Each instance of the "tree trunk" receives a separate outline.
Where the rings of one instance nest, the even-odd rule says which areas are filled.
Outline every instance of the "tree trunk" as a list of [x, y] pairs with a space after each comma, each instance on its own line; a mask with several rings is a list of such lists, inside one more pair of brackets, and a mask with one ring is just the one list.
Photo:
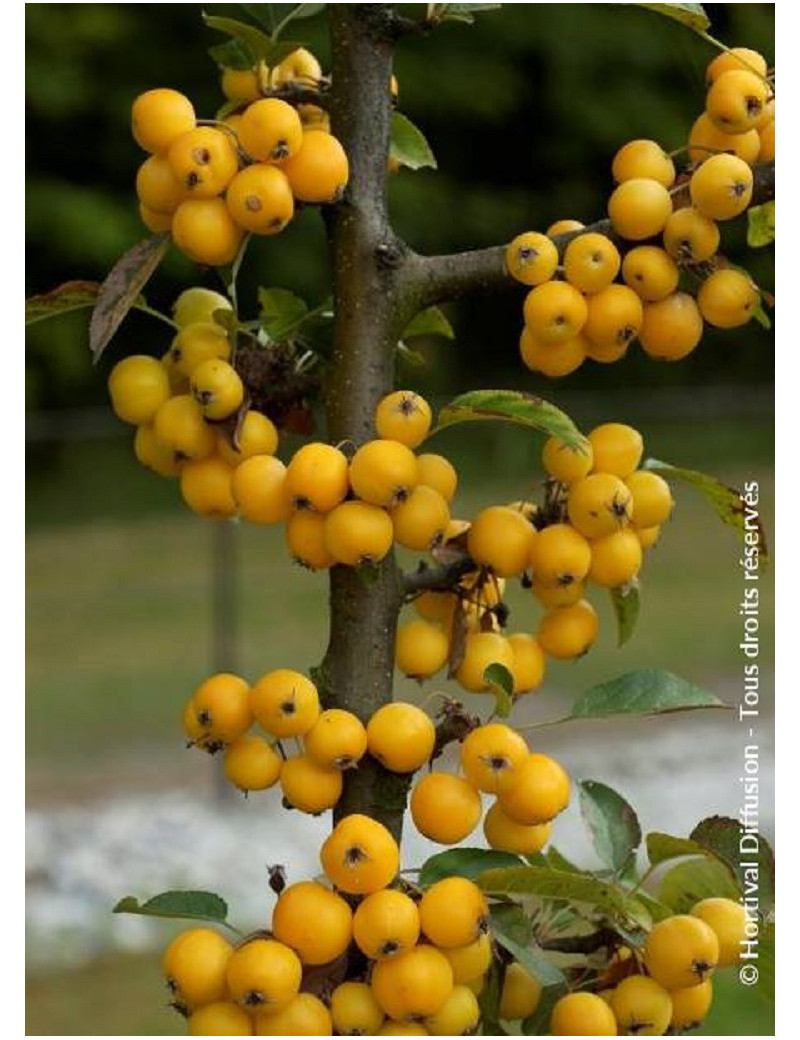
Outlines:
[[[328, 222], [336, 315], [333, 352], [326, 392], [328, 439], [335, 443], [346, 441], [358, 445], [374, 437], [373, 416], [379, 400], [393, 388], [396, 347], [402, 325], [402, 307], [398, 307], [397, 268], [403, 257], [389, 224], [385, 199], [391, 112], [390, 82], [393, 47], [389, 31], [391, 12], [385, 5], [336, 5], [329, 5], [332, 53], [331, 127], [344, 146], [350, 161], [350, 179], [344, 200], [332, 210]], [[392, 700], [395, 632], [402, 599], [401, 576], [392, 554], [366, 576], [349, 567], [337, 566], [330, 571], [330, 639], [326, 655], [317, 675], [323, 703], [353, 712], [366, 723], [378, 707]], [[344, 793], [335, 810], [336, 818], [362, 812], [382, 821], [399, 840], [409, 778], [389, 773], [367, 755], [355, 770], [345, 774]]]

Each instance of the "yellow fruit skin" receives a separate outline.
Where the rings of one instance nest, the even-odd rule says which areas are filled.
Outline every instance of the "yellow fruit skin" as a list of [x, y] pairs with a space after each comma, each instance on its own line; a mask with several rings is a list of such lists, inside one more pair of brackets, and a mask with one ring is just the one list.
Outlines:
[[672, 1013], [672, 1003], [669, 993], [654, 980], [641, 975], [631, 975], [622, 980], [611, 993], [610, 1006], [621, 1029], [625, 1034], [640, 1036], [659, 1036], [664, 1034], [669, 1026]]
[[134, 355], [126, 358], [116, 364], [109, 375], [108, 386], [113, 409], [119, 418], [126, 422], [138, 426], [152, 422], [160, 406], [170, 398], [171, 394], [168, 375], [164, 367], [158, 359], [143, 355]]
[[642, 547], [636, 532], [631, 528], [627, 528], [595, 540], [592, 544], [592, 560], [588, 579], [596, 584], [606, 588], [616, 588], [630, 581], [638, 574], [642, 561]]
[[649, 973], [660, 985], [669, 990], [684, 988], [704, 982], [715, 969], [719, 956], [719, 942], [712, 928], [701, 919], [688, 915], [674, 915], [655, 924], [651, 930], [644, 948], [644, 961]]
[[544, 652], [535, 637], [526, 633], [515, 633], [508, 636], [508, 643], [512, 650], [513, 658], [511, 671], [513, 679], [513, 695], [517, 696], [537, 689], [542, 683], [544, 678], [546, 663]]
[[511, 1020], [518, 1020], [525, 1019], [535, 1011], [540, 1001], [542, 993], [542, 986], [540, 982], [526, 971], [522, 965], [515, 961], [507, 966], [501, 997], [499, 1013], [502, 1019]]
[[367, 736], [365, 727], [357, 717], [348, 711], [333, 708], [322, 712], [313, 728], [304, 738], [305, 753], [320, 765], [330, 768], [350, 768], [358, 762], [367, 750]]
[[303, 992], [298, 994], [291, 1002], [272, 1013], [260, 1012], [256, 1014], [256, 1026], [255, 1035], [275, 1035], [279, 1036], [298, 1035], [304, 1036], [323, 1035], [332, 1036], [332, 1021], [330, 1013], [324, 1003], [317, 997], [312, 994]]
[[709, 979], [699, 985], [670, 991], [672, 1002], [672, 1016], [669, 1024], [675, 1029], [682, 1030], [696, 1027], [705, 1019], [710, 1009], [713, 998], [713, 981]]
[[475, 519], [467, 534], [467, 546], [469, 554], [476, 563], [491, 567], [498, 576], [511, 577], [521, 573], [528, 566], [534, 533], [534, 529], [521, 513], [506, 506], [492, 506], [481, 511]]
[[465, 878], [454, 876], [437, 881], [426, 890], [419, 905], [420, 920], [422, 931], [433, 944], [444, 949], [464, 946], [476, 940], [487, 930], [488, 918], [488, 906], [485, 896], [475, 883]]
[[480, 795], [475, 787], [466, 780], [448, 773], [432, 772], [420, 778], [413, 788], [409, 804], [413, 821], [419, 832], [431, 840], [444, 845], [454, 845], [466, 839], [473, 831], [481, 817], [482, 807]]
[[410, 677], [420, 680], [428, 678], [437, 673], [446, 664], [449, 652], [449, 639], [443, 628], [438, 624], [423, 620], [413, 620], [400, 626], [397, 633], [395, 656], [395, 662], [398, 669]]
[[416, 552], [427, 552], [443, 542], [450, 519], [450, 512], [447, 502], [441, 494], [433, 488], [423, 485], [417, 485], [406, 498], [392, 509], [391, 514], [395, 540], [401, 545]]
[[341, 144], [335, 136], [322, 129], [310, 129], [305, 132], [299, 150], [285, 162], [282, 168], [287, 177], [295, 198], [303, 202], [314, 204], [334, 203], [343, 194], [349, 178], [349, 166], [347, 156]]
[[289, 886], [280, 895], [273, 910], [272, 919], [272, 930], [275, 938], [295, 950], [305, 965], [325, 964], [335, 959], [347, 949], [352, 936], [352, 913], [346, 901], [335, 893], [314, 881], [302, 881]]
[[208, 199], [196, 198], [187, 199], [178, 206], [172, 220], [172, 236], [175, 243], [189, 258], [199, 264], [219, 267], [234, 261], [245, 233], [234, 221], [223, 198], [216, 197]]
[[244, 734], [226, 748], [224, 759], [224, 768], [227, 779], [242, 791], [259, 790], [267, 789], [278, 781], [283, 763], [283, 759], [264, 738], [254, 735]]
[[477, 998], [473, 991], [464, 985], [455, 985], [446, 999], [439, 1011], [425, 1020], [429, 1032], [433, 1035], [457, 1036], [473, 1032], [480, 1020], [481, 1013]]
[[551, 1017], [551, 1031], [553, 1035], [578, 1036], [617, 1036], [617, 1022], [611, 1009], [599, 995], [586, 992], [575, 992], [560, 998], [554, 1007]]
[[299, 150], [302, 144], [303, 134], [302, 124], [296, 111], [285, 101], [274, 98], [264, 98], [254, 102], [244, 111], [239, 128], [239, 138], [242, 148], [254, 159], [260, 162], [281, 163]]
[[457, 489], [458, 479], [457, 472], [450, 462], [442, 456], [428, 453], [417, 456], [418, 485], [431, 487], [439, 492], [448, 504], [452, 502]]
[[368, 750], [385, 768], [398, 773], [413, 773], [429, 760], [435, 744], [435, 727], [429, 716], [416, 705], [402, 702], [396, 702], [382, 706], [374, 713], [367, 724]]
[[466, 640], [464, 657], [455, 674], [456, 679], [464, 689], [474, 693], [484, 693], [490, 688], [484, 676], [487, 666], [494, 664], [501, 664], [513, 674], [513, 650], [507, 639], [499, 633], [478, 631], [469, 633]]
[[626, 483], [633, 495], [633, 523], [637, 529], [645, 529], [660, 525], [668, 520], [672, 512], [674, 505], [670, 488], [666, 481], [657, 474], [647, 471], [637, 471], [627, 478]]
[[385, 1016], [374, 997], [370, 986], [366, 983], [349, 981], [342, 983], [335, 988], [331, 996], [331, 1013], [333, 1026], [337, 1033], [343, 1035], [374, 1035], [384, 1022]]
[[286, 468], [280, 460], [271, 455], [256, 455], [245, 459], [235, 468], [232, 479], [232, 493], [243, 517], [252, 523], [263, 524], [277, 524], [288, 520], [291, 509], [291, 505], [285, 489]]
[[396, 842], [388, 830], [376, 820], [362, 814], [350, 814], [339, 821], [321, 847], [320, 858], [324, 872], [337, 888], [343, 892], [355, 895], [368, 895], [386, 887], [395, 877], [399, 868], [399, 850]]
[[519, 824], [505, 814], [500, 804], [495, 802], [485, 814], [483, 826], [484, 834], [490, 847], [495, 850], [524, 855], [530, 855], [540, 852], [549, 839], [552, 827], [551, 822], [529, 825]]
[[234, 176], [227, 190], [226, 203], [232, 218], [239, 227], [259, 235], [270, 236], [280, 233], [294, 217], [294, 200], [289, 182], [283, 171], [272, 165], [261, 163], [255, 163], [246, 167]]
[[672, 209], [672, 200], [666, 187], [658, 181], [648, 178], [633, 178], [622, 183], [613, 191], [608, 204], [608, 212], [615, 232], [626, 239], [637, 241], [649, 238], [660, 233]]
[[487, 793], [497, 793], [505, 775], [510, 773], [526, 760], [529, 754], [529, 749], [522, 735], [503, 723], [487, 723], [472, 730], [461, 744], [461, 765], [468, 779], [480, 790]]
[[571, 785], [569, 776], [561, 765], [554, 759], [539, 753], [532, 753], [522, 764], [503, 778], [498, 794], [498, 803], [505, 814], [514, 822], [528, 826], [548, 823], [567, 807], [570, 799]]
[[708, 924], [716, 934], [719, 944], [719, 953], [718, 966], [723, 967], [731, 966], [739, 962], [742, 951], [742, 943], [746, 938], [747, 915], [744, 906], [727, 898], [717, 897], [710, 897], [700, 901], [692, 907], [691, 914]]
[[324, 540], [325, 516], [303, 508], [291, 515], [285, 530], [287, 546], [294, 560], [310, 570], [326, 569], [334, 565], [336, 561], [326, 548]]
[[432, 417], [431, 409], [426, 400], [414, 392], [399, 390], [385, 396], [376, 408], [375, 417], [375, 427], [379, 438], [398, 441], [413, 450], [425, 439], [430, 428]]
[[739, 157], [727, 154], [719, 154], [711, 157], [693, 173], [690, 183], [690, 193], [693, 204], [702, 214], [710, 219], [719, 221], [731, 219], [744, 212], [750, 203], [753, 187], [753, 174], [751, 168]]
[[588, 475], [592, 468], [593, 462], [593, 456], [591, 445], [586, 441], [578, 448], [573, 448], [556, 436], [551, 436], [545, 443], [542, 455], [542, 462], [546, 472], [552, 478], [568, 485]]
[[342, 772], [337, 769], [330, 769], [320, 766], [316, 762], [304, 755], [288, 758], [281, 769], [280, 783], [284, 798], [293, 807], [301, 811], [315, 815], [333, 808], [341, 796], [343, 787]]
[[418, 475], [416, 458], [410, 448], [400, 442], [386, 439], [377, 439], [360, 446], [350, 463], [349, 476], [350, 484], [357, 497], [372, 504], [388, 508], [403, 500], [416, 486]]
[[697, 303], [703, 318], [710, 324], [716, 327], [728, 329], [744, 325], [750, 320], [759, 304], [760, 296], [758, 289], [747, 274], [733, 269], [722, 269], [714, 272], [702, 283], [697, 295]]
[[340, 450], [330, 445], [316, 442], [302, 446], [294, 455], [287, 466], [287, 490], [296, 508], [313, 509], [321, 513], [328, 512], [345, 499], [348, 488], [348, 460]]
[[374, 965], [371, 982], [374, 996], [385, 1013], [398, 1022], [408, 1019], [419, 1019], [434, 1015], [439, 1011], [453, 988], [452, 970], [444, 954], [432, 946], [420, 945], [379, 962]]
[[488, 934], [483, 934], [474, 942], [462, 947], [449, 948], [443, 951], [449, 962], [453, 971], [454, 984], [460, 985], [473, 983], [477, 980], [482, 978], [491, 965], [493, 953], [492, 948], [492, 940]]
[[194, 128], [196, 124], [194, 108], [188, 98], [177, 91], [167, 88], [157, 88], [139, 95], [132, 104], [132, 132], [135, 140], [142, 148], [152, 153], [163, 153], [175, 139]]
[[675, 292], [663, 300], [645, 305], [643, 324], [639, 334], [639, 341], [644, 351], [650, 356], [658, 360], [673, 361], [681, 360], [694, 350], [701, 340], [703, 331], [703, 320], [694, 297], [687, 293]]
[[669, 189], [674, 182], [676, 173], [673, 161], [655, 141], [644, 139], [638, 139], [629, 142], [621, 147], [616, 154], [612, 163], [612, 175], [617, 184], [635, 178], [652, 178]]
[[219, 1001], [214, 1003], [204, 1005], [196, 1009], [188, 1018], [189, 1036], [253, 1036], [253, 1023], [247, 1012], [235, 1004], [225, 1001]]
[[505, 262], [508, 273], [516, 280], [526, 285], [535, 286], [548, 281], [554, 274], [559, 260], [557, 248], [550, 238], [537, 232], [525, 232], [510, 242], [505, 250]]
[[537, 634], [538, 642], [546, 654], [557, 659], [567, 660], [582, 656], [596, 640], [599, 632], [599, 623], [596, 612], [587, 600], [581, 600], [569, 606], [552, 608], [542, 617]]
[[326, 549], [338, 563], [353, 566], [377, 563], [385, 557], [392, 547], [394, 535], [392, 521], [385, 511], [368, 503], [357, 501], [345, 501], [337, 506], [326, 515], [324, 538]]
[[316, 685], [301, 673], [290, 669], [276, 669], [260, 677], [250, 690], [250, 706], [254, 716], [263, 729], [278, 739], [301, 736], [310, 731], [317, 722], [320, 712], [319, 698]]
[[168, 946], [162, 958], [162, 971], [174, 993], [176, 1000], [190, 1010], [203, 1005], [226, 1000], [226, 971], [234, 951], [230, 943], [210, 928], [194, 928], [179, 934]]
[[359, 903], [354, 915], [353, 928], [355, 942], [364, 954], [372, 960], [377, 960], [395, 955], [399, 952], [414, 947], [419, 939], [420, 929], [419, 913], [416, 902], [404, 893], [392, 888], [383, 888], [369, 895]]

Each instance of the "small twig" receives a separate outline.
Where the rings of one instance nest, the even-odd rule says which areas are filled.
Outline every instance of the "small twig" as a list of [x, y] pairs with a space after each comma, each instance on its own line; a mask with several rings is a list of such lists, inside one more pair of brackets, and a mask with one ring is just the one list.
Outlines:
[[434, 567], [426, 567], [415, 572], [405, 573], [402, 577], [402, 583], [404, 591], [407, 596], [427, 590], [446, 591], [452, 590], [466, 574], [476, 569], [476, 565], [469, 556], [465, 556], [451, 563]]
[[595, 932], [583, 935], [577, 935], [551, 939], [538, 942], [543, 950], [568, 954], [589, 954], [605, 948], [612, 949], [620, 945], [620, 940], [618, 935], [610, 929], [602, 928]]

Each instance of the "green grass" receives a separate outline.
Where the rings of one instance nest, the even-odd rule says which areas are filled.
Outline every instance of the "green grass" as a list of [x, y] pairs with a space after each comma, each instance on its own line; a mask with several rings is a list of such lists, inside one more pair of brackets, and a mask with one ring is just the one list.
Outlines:
[[[93, 761], [180, 745], [179, 715], [188, 691], [215, 667], [211, 650], [213, 525], [186, 512], [178, 503], [177, 487], [136, 467], [126, 446], [112, 442], [71, 448], [64, 460], [65, 474], [82, 473], [80, 481], [64, 475], [42, 483], [32, 478], [27, 549], [27, 741], [31, 771], [86, 768], [89, 751]], [[543, 691], [578, 693], [594, 682], [635, 667], [661, 666], [710, 684], [738, 674], [740, 572], [737, 535], [723, 526], [693, 488], [678, 486], [676, 515], [649, 559], [643, 577], [641, 620], [625, 651], [616, 648], [613, 616], [603, 591], [592, 593], [602, 618], [601, 638], [591, 653], [577, 663], [552, 663]], [[306, 670], [321, 658], [327, 637], [327, 577], [302, 571], [288, 560], [281, 528], [236, 527], [236, 668], [252, 678], [282, 664]], [[482, 506], [531, 494], [540, 475], [536, 459], [541, 441], [518, 429], [480, 440], [474, 428], [458, 444], [446, 445], [463, 475], [455, 512], [467, 516]], [[772, 527], [773, 477], [760, 449], [765, 433], [759, 426], [737, 448], [753, 447], [752, 456], [726, 454], [716, 471], [732, 484], [758, 478], [768, 532]], [[697, 466], [697, 436], [680, 429], [670, 442], [654, 433], [649, 437], [661, 456]], [[539, 613], [529, 594], [510, 582], [511, 630], [534, 630]], [[772, 652], [772, 599], [762, 597], [762, 663], [768, 670]], [[742, 425], [730, 423], [720, 440], [735, 441]], [[400, 695], [419, 696], [416, 685], [400, 680]], [[414, 565], [413, 555], [403, 553], [404, 563]], [[437, 680], [436, 688], [456, 688]]]
[[[158, 960], [154, 955], [104, 957], [88, 966], [71, 972], [52, 973], [28, 981], [26, 1035], [185, 1035], [185, 1025], [166, 1005]], [[715, 994], [711, 1012], [698, 1034], [722, 1036], [774, 1036], [774, 1017], [771, 1007], [758, 994], [740, 985], [734, 971], [724, 971], [715, 980]]]

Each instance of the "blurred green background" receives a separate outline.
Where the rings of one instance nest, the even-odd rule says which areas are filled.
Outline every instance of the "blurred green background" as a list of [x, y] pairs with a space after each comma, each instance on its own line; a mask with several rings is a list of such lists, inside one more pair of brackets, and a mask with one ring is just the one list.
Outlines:
[[[129, 431], [114, 421], [106, 404], [105, 376], [115, 359], [132, 352], [162, 353], [169, 343], [169, 329], [140, 314], [131, 315], [97, 370], [90, 363], [85, 312], [31, 327], [27, 342], [27, 729], [29, 805], [90, 804], [114, 791], [161, 790], [171, 785], [214, 784], [206, 766], [181, 755], [176, 718], [187, 692], [212, 668], [214, 529], [179, 506], [177, 488], [135, 465]], [[656, 137], [668, 150], [680, 146], [703, 103], [703, 73], [713, 49], [681, 26], [631, 5], [519, 4], [480, 17], [474, 27], [451, 24], [398, 48], [400, 107], [424, 130], [439, 160], [439, 170], [399, 174], [389, 188], [396, 227], [416, 249], [440, 252], [495, 244], [568, 215], [588, 222], [603, 213], [612, 153], [631, 137]], [[129, 135], [129, 106], [135, 95], [154, 86], [172, 86], [188, 94], [205, 117], [221, 104], [217, 73], [206, 52], [220, 37], [202, 26], [199, 5], [26, 5], [27, 115], [27, 292], [37, 294], [71, 278], [102, 280], [115, 258], [142, 236], [132, 185], [141, 154]], [[761, 483], [763, 518], [771, 534], [773, 493], [773, 334], [753, 325], [732, 333], [709, 333], [692, 357], [675, 366], [653, 364], [634, 347], [623, 362], [608, 366], [589, 364], [555, 385], [523, 369], [517, 355], [522, 290], [446, 307], [458, 335], [454, 344], [425, 343], [426, 370], [401, 370], [400, 379], [438, 401], [477, 385], [529, 388], [557, 402], [585, 429], [611, 419], [638, 425], [651, 455], [715, 473], [736, 486], [755, 478]], [[722, 692], [738, 680], [738, 544], [693, 492], [680, 488], [675, 519], [647, 566], [642, 620], [625, 653], [615, 650], [611, 615], [602, 607], [603, 633], [596, 649], [578, 664], [550, 668], [542, 704], [632, 667], [662, 665]], [[305, 669], [319, 660], [326, 639], [325, 578], [301, 573], [287, 561], [280, 531], [236, 528], [236, 667], [253, 677], [281, 664]], [[182, 1030], [160, 1007], [154, 957], [107, 954], [98, 962], [30, 978], [28, 1035], [166, 1034]], [[443, 434], [437, 446], [460, 468], [459, 513], [527, 494], [540, 478], [539, 441], [519, 430], [485, 429]], [[322, 222], [309, 208], [279, 238], [252, 245], [243, 283], [243, 309], [253, 308], [257, 285], [282, 285], [315, 302], [326, 296], [327, 260]], [[774, 55], [774, 4], [706, 5], [717, 37]], [[741, 988], [732, 983], [705, 1030], [716, 1035], [770, 1035], [769, 1016], [741, 1001]], [[187, 284], [217, 284], [173, 252], [147, 288], [148, 299], [164, 310]], [[773, 251], [745, 254], [740, 228], [725, 228], [726, 251], [772, 290]], [[297, 24], [297, 33], [328, 66], [324, 17]], [[527, 599], [513, 595], [512, 628], [536, 625]], [[762, 632], [772, 632], [771, 596], [762, 607]], [[761, 659], [769, 668], [773, 646], [766, 638]]]

